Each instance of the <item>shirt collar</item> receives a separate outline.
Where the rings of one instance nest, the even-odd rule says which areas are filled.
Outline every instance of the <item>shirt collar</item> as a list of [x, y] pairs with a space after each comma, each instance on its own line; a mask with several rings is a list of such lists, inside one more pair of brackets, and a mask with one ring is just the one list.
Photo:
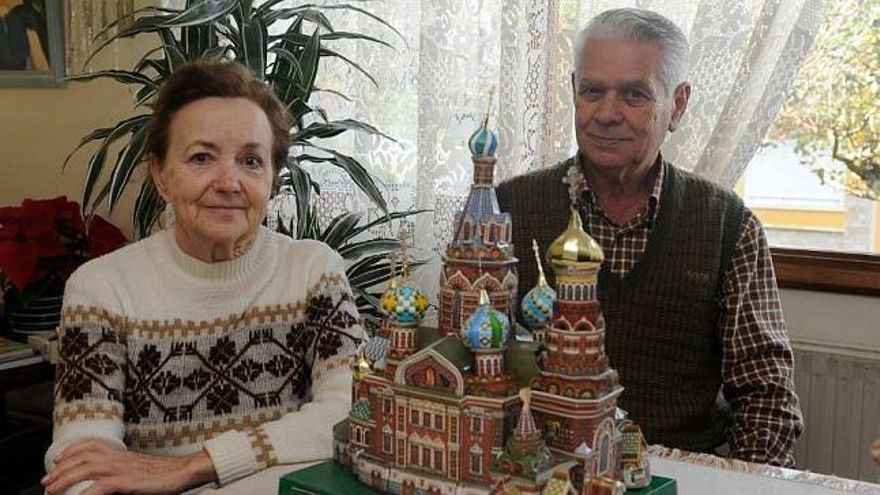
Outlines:
[[[572, 163], [566, 178], [568, 183], [572, 199], [577, 198], [582, 205], [590, 209], [596, 206], [594, 193], [590, 187], [583, 170], [582, 155], [578, 153]], [[667, 165], [664, 159], [659, 155], [653, 167], [657, 167], [657, 172], [655, 176], [648, 202], [648, 208], [644, 220], [649, 226], [653, 225], [658, 215], [660, 203], [660, 199], [665, 179]]]

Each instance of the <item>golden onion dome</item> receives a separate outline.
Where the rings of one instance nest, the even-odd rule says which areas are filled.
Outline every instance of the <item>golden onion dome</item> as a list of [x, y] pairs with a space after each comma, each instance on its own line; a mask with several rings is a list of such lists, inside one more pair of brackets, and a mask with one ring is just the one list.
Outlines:
[[584, 231], [580, 215], [576, 209], [572, 208], [568, 225], [566, 229], [549, 247], [547, 256], [551, 263], [564, 265], [574, 263], [602, 263], [604, 259], [603, 251], [597, 242]]

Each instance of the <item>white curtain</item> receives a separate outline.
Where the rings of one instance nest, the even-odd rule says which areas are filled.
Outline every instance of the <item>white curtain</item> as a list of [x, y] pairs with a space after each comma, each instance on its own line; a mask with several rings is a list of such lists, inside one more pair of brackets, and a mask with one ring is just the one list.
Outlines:
[[[489, 121], [500, 137], [496, 181], [557, 162], [575, 152], [570, 84], [572, 36], [592, 17], [605, 9], [628, 6], [656, 10], [680, 26], [691, 42], [692, 99], [681, 129], [669, 137], [663, 154], [679, 166], [731, 187], [745, 168], [776, 115], [788, 87], [810, 47], [821, 20], [825, 0], [388, 0], [354, 4], [388, 21], [401, 32], [403, 40], [370, 18], [350, 11], [329, 12], [336, 29], [371, 34], [395, 44], [395, 50], [349, 40], [327, 41], [328, 47], [346, 54], [376, 78], [377, 86], [347, 64], [325, 57], [317, 86], [346, 94], [350, 101], [329, 92], [319, 93], [316, 101], [333, 118], [353, 117], [369, 122], [397, 141], [348, 132], [331, 143], [361, 160], [382, 184], [392, 210], [428, 209], [433, 211], [401, 222], [423, 253], [440, 252], [450, 238], [453, 215], [464, 203], [473, 171], [465, 141], [482, 120], [493, 92]], [[323, 224], [344, 211], [364, 210], [373, 218], [379, 214], [340, 171], [325, 166], [312, 168], [313, 175], [322, 185], [320, 208]], [[71, 4], [71, 21], [91, 18], [103, 0], [77, 0]], [[184, 0], [161, 0], [164, 5], [182, 6]], [[324, 0], [327, 5], [343, 0]]]
[[[332, 116], [351, 116], [370, 122], [396, 139], [397, 143], [371, 136], [349, 136], [336, 143], [361, 159], [386, 186], [391, 210], [431, 209], [403, 226], [412, 230], [417, 248], [438, 253], [450, 238], [452, 217], [465, 199], [473, 171], [465, 142], [485, 114], [491, 91], [495, 90], [489, 120], [500, 136], [496, 181], [552, 164], [571, 155], [575, 148], [570, 88], [571, 38], [592, 16], [609, 8], [628, 6], [652, 9], [665, 15], [682, 28], [692, 44], [690, 80], [694, 91], [683, 127], [666, 142], [663, 153], [676, 164], [730, 187], [743, 171], [777, 113], [787, 89], [811, 44], [821, 19], [824, 0], [715, 0], [683, 2], [679, 0], [604, 1], [590, 0], [388, 0], [364, 5], [401, 31], [406, 44], [373, 21], [347, 13], [333, 18], [337, 28], [377, 34], [397, 45], [396, 51], [373, 46], [338, 46], [377, 78], [378, 88], [343, 64], [328, 64], [318, 85], [341, 90], [353, 99], [350, 103], [328, 93], [318, 99]], [[312, 171], [323, 185], [320, 207], [325, 221], [341, 212], [364, 208], [376, 214], [341, 175], [325, 167]]]

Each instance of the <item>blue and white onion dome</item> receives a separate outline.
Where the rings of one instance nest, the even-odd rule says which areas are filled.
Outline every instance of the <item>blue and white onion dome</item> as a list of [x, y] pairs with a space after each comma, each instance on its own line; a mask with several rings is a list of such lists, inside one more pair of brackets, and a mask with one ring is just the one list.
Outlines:
[[550, 321], [553, 315], [553, 310], [557, 295], [555, 290], [549, 286], [543, 276], [541, 276], [537, 285], [527, 292], [523, 298], [521, 305], [522, 316], [525, 324], [531, 329], [537, 329], [545, 327]]
[[536, 242], [533, 238], [533, 249], [535, 252], [536, 262], [539, 274], [537, 285], [526, 293], [521, 303], [521, 310], [523, 319], [528, 328], [533, 329], [537, 329], [545, 327], [550, 321], [553, 315], [554, 304], [557, 298], [556, 292], [547, 282], [540, 259], [540, 253]]
[[468, 142], [469, 148], [473, 157], [494, 157], [499, 143], [497, 135], [488, 128], [488, 115], [480, 127], [472, 134]]
[[461, 336], [465, 343], [470, 349], [475, 351], [505, 348], [509, 339], [511, 326], [509, 318], [503, 313], [492, 307], [487, 293], [484, 289], [480, 291], [479, 305], [462, 327]]
[[419, 287], [411, 282], [406, 282], [398, 284], [396, 279], [392, 279], [391, 285], [380, 298], [380, 307], [382, 312], [395, 323], [408, 326], [420, 324], [424, 317], [429, 304], [426, 297]]

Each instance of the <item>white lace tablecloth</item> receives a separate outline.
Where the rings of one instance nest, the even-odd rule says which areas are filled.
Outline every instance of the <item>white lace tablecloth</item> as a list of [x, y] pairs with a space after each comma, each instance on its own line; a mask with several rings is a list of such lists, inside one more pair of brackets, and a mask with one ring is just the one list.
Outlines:
[[849, 493], [868, 495], [880, 495], [880, 485], [832, 476], [722, 458], [707, 454], [696, 454], [654, 445], [649, 448], [652, 473], [676, 479], [679, 495], [702, 494], [725, 495], [729, 494], [748, 495], [768, 494], [777, 495], [819, 495]]
[[[880, 485], [802, 471], [781, 468], [721, 458], [706, 454], [697, 454], [656, 446], [650, 446], [652, 473], [677, 479], [678, 495], [759, 495], [763, 494], [780, 495], [834, 495], [848, 493], [867, 495], [880, 495]], [[310, 466], [315, 463], [276, 466], [218, 489], [210, 489], [200, 493], [220, 495], [277, 495], [279, 478], [286, 473]]]

